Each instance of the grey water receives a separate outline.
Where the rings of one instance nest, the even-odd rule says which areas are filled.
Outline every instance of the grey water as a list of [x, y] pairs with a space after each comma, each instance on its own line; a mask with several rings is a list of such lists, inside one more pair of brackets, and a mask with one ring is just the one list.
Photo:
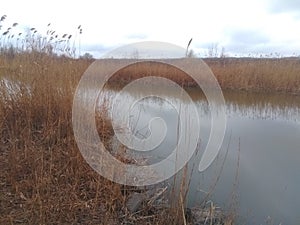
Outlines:
[[[300, 224], [300, 96], [296, 96], [280, 94], [263, 94], [240, 92], [223, 92], [226, 103], [226, 110], [227, 122], [225, 136], [218, 156], [205, 171], [199, 172], [197, 168], [201, 155], [208, 141], [211, 124], [211, 115], [208, 103], [202, 93], [196, 89], [187, 90], [198, 110], [200, 121], [200, 138], [196, 152], [188, 164], [190, 182], [188, 189], [187, 206], [191, 207], [203, 204], [206, 200], [210, 200], [226, 212], [234, 212], [237, 216], [237, 224], [284, 224], [289, 225]], [[154, 163], [166, 157], [173, 150], [177, 143], [178, 128], [178, 115], [169, 100], [174, 97], [171, 91], [162, 99], [154, 97], [140, 99], [139, 98], [142, 89], [123, 93], [122, 99], [126, 102], [131, 98], [139, 99], [133, 107], [130, 116], [131, 132], [138, 138], [148, 137], [151, 133], [148, 126], [149, 119], [155, 117], [161, 117], [165, 122], [168, 129], [164, 141], [153, 151], [147, 155], [147, 153], [140, 154], [135, 152], [131, 155], [148, 158], [148, 163]], [[112, 102], [118, 90], [109, 90], [106, 94]], [[183, 108], [191, 102], [181, 102]]]

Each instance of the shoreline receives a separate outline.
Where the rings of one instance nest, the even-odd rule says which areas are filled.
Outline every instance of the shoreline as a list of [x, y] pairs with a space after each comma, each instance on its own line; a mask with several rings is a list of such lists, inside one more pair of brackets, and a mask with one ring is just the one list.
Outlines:
[[[18, 81], [19, 87], [12, 86], [12, 91], [5, 84], [0, 82], [0, 116], [1, 143], [0, 160], [1, 165], [0, 182], [0, 189], [2, 190], [0, 212], [1, 210], [0, 223], [7, 224], [16, 222], [31, 224], [62, 223], [77, 223], [112, 224], [123, 216], [121, 220], [126, 222], [128, 214], [120, 215], [126, 204], [126, 200], [129, 194], [137, 190], [114, 183], [100, 176], [85, 162], [79, 151], [75, 141], [72, 126], [72, 104], [73, 96], [81, 76], [93, 61], [54, 57], [38, 54], [21, 54], [9, 59], [0, 54], [0, 78], [4, 78], [14, 81]], [[179, 204], [180, 211], [174, 211], [165, 208], [154, 217], [148, 217], [158, 224], [163, 224], [167, 221], [178, 221], [183, 218], [182, 208], [183, 204]], [[245, 81], [256, 81], [261, 85], [258, 75], [252, 80], [250, 76], [242, 80], [233, 78], [229, 72], [221, 73], [218, 69], [219, 63], [213, 67], [217, 76], [222, 77], [220, 85], [233, 84], [229, 87], [234, 89], [236, 84], [249, 84]], [[296, 73], [300, 67], [300, 62], [289, 62], [284, 66], [281, 62], [279, 66], [285, 68], [295, 64], [291, 74], [287, 76], [288, 82], [283, 83], [283, 87], [291, 87], [299, 91], [300, 73]], [[101, 116], [100, 114], [99, 132], [107, 143], [113, 133], [111, 126], [105, 118], [105, 107]], [[175, 78], [179, 82], [188, 82], [188, 76], [168, 67], [162, 66], [162, 71], [167, 78]], [[157, 70], [140, 64], [131, 74], [132, 78], [136, 76], [156, 74]], [[275, 74], [275, 83], [271, 82], [270, 87], [274, 84], [281, 83], [280, 76], [276, 76], [274, 69], [268, 75]], [[118, 73], [114, 79], [118, 80], [118, 76], [126, 76], [129, 71], [123, 70]], [[268, 64], [262, 63], [268, 69], [272, 68]], [[254, 87], [255, 82], [247, 87]], [[252, 63], [245, 68], [253, 67]], [[240, 70], [247, 75], [246, 70]], [[11, 97], [11, 91], [16, 94]], [[28, 93], [28, 87], [32, 88]], [[232, 68], [237, 68], [233, 64]]]

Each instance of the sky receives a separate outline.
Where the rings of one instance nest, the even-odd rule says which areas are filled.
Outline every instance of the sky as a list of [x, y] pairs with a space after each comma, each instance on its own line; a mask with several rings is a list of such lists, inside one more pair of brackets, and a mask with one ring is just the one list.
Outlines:
[[[159, 41], [171, 43], [186, 48], [188, 41], [193, 38], [190, 48], [194, 50], [195, 54], [201, 56], [207, 55], [212, 48], [217, 49], [219, 54], [224, 49], [225, 55], [232, 56], [249, 55], [256, 56], [261, 54], [300, 55], [300, 0], [294, 0], [187, 0], [154, 0], [150, 1], [136, 0], [119, 1], [115, 0], [81, 1], [59, 1], [55, 0], [47, 2], [30, 0], [22, 1], [11, 0], [1, 1], [0, 15], [8, 15], [5, 24], [10, 25], [15, 22], [19, 23], [19, 30], [28, 27], [35, 27], [41, 34], [47, 30], [47, 24], [51, 22], [51, 28], [62, 34], [66, 33], [72, 34], [76, 41], [76, 46], [81, 55], [87, 52], [96, 57], [100, 57], [107, 52], [126, 44], [143, 41]], [[78, 25], [82, 26], [82, 34], [78, 35]]]

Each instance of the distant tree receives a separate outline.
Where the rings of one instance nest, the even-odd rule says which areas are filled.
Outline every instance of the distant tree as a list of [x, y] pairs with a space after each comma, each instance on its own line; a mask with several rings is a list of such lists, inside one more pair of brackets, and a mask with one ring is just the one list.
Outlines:
[[187, 56], [189, 58], [196, 58], [196, 54], [195, 53], [192, 49], [188, 51]]
[[220, 55], [220, 58], [225, 58], [226, 57], [225, 48], [226, 47], [222, 47]]
[[218, 51], [219, 53], [218, 49], [219, 51], [218, 43], [215, 43], [211, 44], [211, 45], [208, 50], [208, 57], [213, 58], [219, 57], [217, 56], [219, 55]]
[[132, 52], [132, 54], [131, 58], [134, 59], [139, 59], [139, 52], [140, 51], [136, 50]]
[[93, 55], [87, 52], [79, 58], [83, 59], [87, 59], [88, 60], [93, 59]]
[[223, 46], [220, 47], [218, 43], [212, 43], [210, 47], [209, 46], [207, 56], [211, 58], [226, 58], [227, 56], [227, 54], [225, 52], [225, 47]]

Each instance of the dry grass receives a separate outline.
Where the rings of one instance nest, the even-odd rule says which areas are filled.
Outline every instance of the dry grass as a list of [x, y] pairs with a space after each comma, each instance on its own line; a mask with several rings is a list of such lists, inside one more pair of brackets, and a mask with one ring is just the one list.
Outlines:
[[[82, 157], [76, 145], [72, 130], [71, 112], [74, 90], [81, 76], [91, 62], [86, 60], [77, 60], [69, 58], [50, 57], [44, 54], [35, 53], [17, 54], [13, 59], [0, 55], [0, 77], [17, 85], [9, 85], [2, 80], [0, 90], [0, 177], [0, 224], [123, 224], [127, 223], [132, 224], [180, 224], [182, 213], [170, 208], [165, 208], [158, 210], [150, 205], [137, 215], [132, 215], [126, 211], [125, 203], [128, 196], [135, 188], [122, 186], [105, 179], [92, 170]], [[99, 135], [109, 144], [109, 140], [113, 134], [111, 125], [101, 113], [97, 117]], [[105, 114], [105, 109], [101, 112]]]
[[[131, 192], [137, 190], [131, 187], [127, 187], [111, 182], [100, 176], [88, 166], [82, 157], [76, 145], [72, 130], [71, 114], [73, 94], [82, 74], [93, 61], [79, 60], [63, 57], [53, 57], [43, 53], [33, 52], [17, 54], [12, 58], [0, 54], [0, 77], [20, 85], [8, 87], [4, 82], [0, 83], [0, 135], [0, 224], [7, 224], [143, 224], [184, 224], [189, 222], [185, 220], [185, 199], [176, 203], [170, 208], [165, 207], [158, 210], [150, 205], [146, 205], [138, 214], [129, 213], [126, 209], [126, 200]], [[214, 60], [205, 60], [212, 68], [223, 88], [256, 91], [279, 91], [299, 94], [299, 62], [294, 59], [269, 60], [244, 60], [230, 59]], [[111, 81], [125, 84], [133, 79], [150, 75], [160, 75], [171, 79], [182, 85], [193, 86], [193, 83], [187, 75], [178, 70], [169, 68], [163, 65], [159, 67], [151, 67], [146, 63], [134, 68], [129, 68], [119, 71]], [[98, 132], [102, 139], [107, 141], [106, 145], [109, 146], [109, 140], [113, 134], [111, 124], [107, 121], [104, 108], [97, 117], [98, 123]]]
[[[76, 59], [51, 55], [54, 41], [50, 39], [41, 46], [34, 38], [32, 34], [29, 44], [35, 48], [18, 51], [10, 48], [0, 52], [0, 194], [0, 224], [188, 224], [185, 218], [185, 200], [188, 183], [183, 176], [178, 201], [172, 202], [171, 207], [155, 206], [145, 203], [142, 209], [137, 213], [130, 213], [126, 208], [126, 201], [131, 192], [139, 190], [114, 183], [98, 175], [83, 159], [77, 147], [72, 130], [72, 104], [74, 92], [82, 74], [92, 62], [92, 60]], [[250, 59], [206, 59], [207, 64], [211, 67], [221, 85], [225, 89], [256, 91], [273, 91], [300, 94], [300, 63], [298, 59], [262, 59], [258, 60]], [[120, 70], [111, 80], [112, 84], [123, 85], [135, 79], [150, 75], [167, 77], [183, 86], [196, 86], [190, 77], [178, 70], [164, 65], [153, 67], [148, 62]], [[104, 106], [97, 116], [98, 133], [109, 149], [109, 141], [113, 134], [113, 130], [109, 121], [106, 116], [106, 110]], [[6, 43], [7, 39], [2, 39], [1, 48]], [[120, 160], [124, 160], [123, 156], [118, 156]], [[68, 45], [63, 47], [68, 50]]]
[[[33, 224], [80, 223], [98, 221], [101, 216], [103, 223], [109, 220], [112, 213], [103, 218], [108, 212], [114, 212], [118, 205], [114, 203], [120, 197], [121, 187], [99, 177], [83, 160], [77, 148], [72, 134], [71, 119], [72, 95], [81, 74], [89, 64], [88, 62], [79, 62], [69, 59], [55, 59], [44, 56], [37, 56], [31, 54], [18, 56], [12, 61], [8, 61], [4, 58], [0, 59], [2, 67], [1, 75], [11, 80], [23, 80], [21, 91], [12, 95], [2, 83], [1, 94], [8, 97], [0, 99], [1, 125], [1, 151], [0, 155], [1, 169], [1, 204], [0, 209], [1, 213], [0, 224], [16, 223]], [[26, 90], [26, 85], [30, 85], [31, 89], [30, 95]]]
[[[223, 91], [224, 90], [240, 90], [252, 92], [263, 92], [273, 93], [271, 92], [294, 94], [300, 95], [300, 58], [264, 59], [242, 58], [221, 58], [219, 59], [204, 59], [204, 61], [210, 68], [217, 79]], [[172, 80], [181, 86], [194, 87], [197, 85], [191, 77], [179, 70], [162, 64], [151, 67], [152, 63], [143, 63], [131, 66], [118, 72], [112, 81], [118, 84], [125, 84], [133, 80], [146, 76], [162, 76]]]
[[[33, 52], [17, 54], [12, 58], [0, 53], [0, 77], [18, 85], [7, 86], [7, 83], [1, 82], [0, 93], [0, 171], [0, 224], [7, 224], [110, 224], [183, 224], [188, 223], [185, 219], [184, 199], [170, 208], [162, 208], [158, 211], [150, 205], [146, 205], [139, 214], [130, 214], [126, 209], [126, 200], [132, 191], [138, 191], [134, 188], [122, 186], [105, 179], [92, 170], [83, 159], [76, 145], [72, 130], [71, 114], [73, 95], [81, 76], [92, 61], [50, 56], [44, 53]], [[276, 91], [299, 94], [300, 70], [300, 62], [295, 59], [276, 59], [254, 60], [226, 59], [218, 60], [205, 60], [215, 73], [223, 88], [253, 91]], [[118, 72], [112, 79], [111, 83], [125, 84], [134, 79], [150, 75], [163, 76], [171, 79], [181, 85], [194, 86], [193, 82], [187, 75], [176, 69], [165, 66], [153, 67], [148, 63], [144, 63], [132, 68], [127, 68]], [[106, 118], [104, 108], [97, 117], [99, 134], [108, 146], [113, 133], [111, 125]]]
[[267, 59], [259, 59], [247, 58], [243, 59], [227, 58], [223, 59], [206, 59], [205, 61], [210, 67], [214, 73], [223, 89], [252, 91], [257, 92], [278, 92], [294, 94], [300, 94], [300, 58], [289, 58]]
[[[183, 214], [172, 208], [164, 207], [159, 209], [146, 204], [140, 212], [132, 214], [128, 212], [125, 203], [131, 192], [139, 190], [114, 183], [98, 175], [83, 159], [77, 147], [72, 130], [72, 104], [74, 92], [82, 74], [93, 61], [85, 59], [78, 60], [63, 56], [58, 57], [56, 53], [73, 56], [75, 51], [70, 42], [71, 36], [58, 36], [51, 30], [47, 31], [47, 36], [38, 36], [38, 32], [33, 27], [24, 40], [17, 38], [16, 43], [12, 33], [5, 31], [0, 38], [0, 160], [0, 224], [181, 224]], [[105, 107], [97, 115], [98, 132], [105, 145], [109, 147], [109, 141], [113, 134], [111, 123], [107, 120]], [[120, 160], [124, 160], [123, 156], [118, 156]], [[1, 17], [1, 22], [6, 18]], [[80, 34], [82, 29], [78, 27]]]

